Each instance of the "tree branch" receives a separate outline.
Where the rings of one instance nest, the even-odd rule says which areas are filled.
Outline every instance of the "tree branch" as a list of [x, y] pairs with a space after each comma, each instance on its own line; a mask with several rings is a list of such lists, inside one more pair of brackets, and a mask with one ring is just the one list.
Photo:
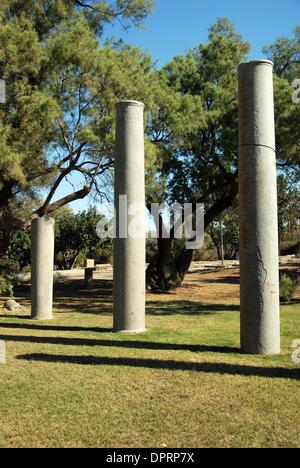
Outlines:
[[62, 171], [54, 183], [44, 203], [41, 208], [37, 211], [41, 217], [46, 214], [48, 210], [49, 205], [53, 197], [61, 183], [74, 169], [81, 155], [82, 150], [86, 143], [82, 143], [74, 154], [76, 154], [76, 158], [73, 160], [72, 158], [73, 154], [68, 156], [66, 159], [67, 161], [70, 160], [69, 166], [63, 170]]
[[72, 193], [51, 204], [50, 204], [46, 207], [46, 211], [42, 213], [40, 212], [41, 208], [32, 214], [29, 221], [31, 222], [34, 218], [43, 216], [49, 214], [50, 214], [65, 205], [74, 201], [81, 199], [83, 199], [90, 193], [92, 186], [84, 186], [84, 188], [78, 191]]

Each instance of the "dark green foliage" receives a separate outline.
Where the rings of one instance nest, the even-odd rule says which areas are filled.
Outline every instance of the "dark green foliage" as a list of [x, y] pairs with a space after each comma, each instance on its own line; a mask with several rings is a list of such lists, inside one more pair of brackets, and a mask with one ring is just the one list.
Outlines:
[[299, 283], [299, 281], [286, 274], [283, 274], [280, 279], [280, 298], [281, 302], [291, 302], [292, 297]]
[[0, 260], [0, 295], [4, 295], [13, 296], [14, 278], [14, 273], [18, 272], [19, 267], [18, 263], [12, 260], [8, 257], [1, 257]]
[[28, 267], [30, 265], [31, 257], [31, 232], [30, 228], [25, 230], [18, 230], [14, 232], [11, 238], [11, 241], [9, 254], [9, 258], [18, 265], [20, 272], [24, 268]]
[[[168, 183], [166, 192], [168, 201], [180, 203], [205, 203], [205, 229], [234, 203], [237, 193], [238, 131], [237, 84], [237, 65], [245, 59], [250, 47], [236, 31], [233, 25], [228, 20], [221, 18], [210, 29], [208, 43], [191, 50], [184, 56], [175, 57], [171, 63], [165, 66], [161, 73], [162, 80], [167, 83], [169, 89], [178, 93], [184, 98], [187, 107], [182, 113], [189, 123], [179, 119], [162, 105], [160, 119], [155, 119], [157, 141], [164, 154], [162, 176]], [[172, 248], [172, 238], [169, 246], [158, 240], [158, 255], [154, 263], [149, 266], [148, 277], [155, 276], [156, 280], [151, 282], [151, 287], [155, 289], [170, 288], [181, 283], [193, 257], [193, 252], [187, 251], [184, 246], [179, 252]]]
[[102, 217], [95, 208], [90, 208], [89, 210], [77, 213], [73, 213], [70, 209], [65, 208], [57, 211], [54, 216], [56, 221], [55, 234], [55, 245], [56, 263], [58, 268], [67, 269], [74, 267], [78, 256], [91, 258], [100, 263], [110, 261], [112, 254], [112, 240], [104, 240], [97, 238], [96, 229], [98, 223]]
[[[114, 154], [114, 111], [116, 100], [127, 97], [148, 101], [152, 63], [151, 58], [134, 47], [118, 46], [113, 43], [99, 45], [103, 26], [116, 20], [124, 21], [124, 25], [140, 25], [152, 8], [153, 0], [80, 1], [62, 0], [39, 1], [35, 0], [3, 0], [0, 6], [0, 63], [7, 90], [7, 104], [0, 107], [0, 253], [8, 251], [11, 233], [20, 227], [28, 226], [33, 216], [48, 214], [72, 201], [86, 197], [90, 192], [105, 197], [104, 181], [101, 176], [112, 167]], [[38, 203], [34, 211], [26, 215], [14, 210], [20, 199], [38, 198], [40, 188], [46, 188], [45, 200]], [[59, 186], [74, 173], [79, 179], [79, 189], [65, 193], [61, 199], [53, 201]]]

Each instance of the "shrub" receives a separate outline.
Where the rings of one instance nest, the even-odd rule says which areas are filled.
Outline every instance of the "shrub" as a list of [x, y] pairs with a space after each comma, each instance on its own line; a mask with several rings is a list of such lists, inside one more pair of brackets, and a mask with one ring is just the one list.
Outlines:
[[7, 295], [11, 297], [13, 296], [13, 287], [11, 282], [9, 278], [2, 276], [0, 276], [0, 295]]
[[195, 262], [200, 261], [217, 261], [218, 259], [218, 257], [215, 249], [201, 249], [196, 251], [195, 250], [193, 259]]
[[19, 270], [19, 266], [17, 262], [11, 260], [10, 258], [6, 257], [2, 257], [0, 260], [0, 295], [6, 295], [13, 296], [13, 291], [14, 273], [15, 273]]
[[284, 273], [281, 277], [280, 282], [280, 298], [281, 302], [290, 302], [298, 283], [296, 280], [294, 280], [289, 276], [285, 274]]

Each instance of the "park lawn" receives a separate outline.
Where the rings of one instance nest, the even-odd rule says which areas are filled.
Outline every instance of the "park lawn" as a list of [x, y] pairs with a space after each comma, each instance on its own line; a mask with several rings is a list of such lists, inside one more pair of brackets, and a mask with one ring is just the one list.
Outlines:
[[106, 311], [103, 315], [85, 312], [83, 305], [82, 312], [57, 313], [52, 322], [38, 323], [22, 318], [0, 316], [0, 339], [7, 339], [7, 365], [0, 365], [0, 447], [256, 447], [300, 447], [300, 390], [299, 386], [300, 366], [292, 363], [290, 347], [294, 339], [300, 339], [300, 304], [282, 307], [282, 355], [273, 357], [246, 356], [239, 353], [239, 317], [237, 305], [227, 304], [208, 305], [186, 301], [168, 302], [148, 302], [147, 334], [131, 336], [111, 333], [112, 317]]

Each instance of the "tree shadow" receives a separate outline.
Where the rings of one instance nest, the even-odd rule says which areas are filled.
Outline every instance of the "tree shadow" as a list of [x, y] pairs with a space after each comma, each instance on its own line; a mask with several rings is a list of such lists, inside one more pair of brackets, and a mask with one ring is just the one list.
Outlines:
[[197, 316], [202, 315], [210, 315], [215, 313], [224, 312], [240, 312], [240, 306], [232, 304], [207, 304], [188, 301], [172, 301], [168, 302], [164, 301], [152, 301], [147, 303], [147, 314], [156, 316], [183, 315]]
[[[187, 277], [191, 275], [197, 274], [201, 274], [201, 276], [209, 275], [209, 274], [222, 272], [226, 271], [223, 267], [217, 266], [210, 266], [212, 267], [207, 267], [204, 269], [200, 267], [199, 268], [195, 268], [190, 271], [189, 270], [186, 274]], [[233, 269], [239, 269], [237, 268], [239, 267], [235, 268]]]
[[71, 356], [43, 354], [26, 354], [17, 356], [17, 359], [37, 362], [58, 363], [77, 365], [117, 366], [124, 366], [138, 368], [143, 368], [163, 370], [178, 371], [200, 372], [212, 374], [231, 375], [235, 375], [248, 377], [252, 376], [268, 378], [289, 379], [299, 380], [300, 376], [300, 369], [290, 369], [274, 367], [261, 367], [222, 363], [198, 363], [181, 361], [149, 359], [121, 358], [102, 357], [90, 356]]
[[[85, 289], [84, 280], [75, 278], [68, 280], [63, 279], [57, 280], [54, 284], [54, 309], [57, 313], [74, 311], [78, 313], [105, 316], [111, 316], [113, 305], [113, 281], [104, 279], [96, 279], [91, 290]], [[147, 302], [147, 314], [154, 316], [188, 315], [193, 316], [208, 315], [220, 312], [239, 312], [239, 306], [230, 304], [208, 304], [184, 300], [164, 301], [160, 300], [161, 294], [157, 294], [157, 301], [153, 301]], [[19, 286], [16, 290], [16, 296], [27, 300], [30, 295], [30, 284]], [[205, 282], [238, 282], [239, 278], [233, 277], [214, 279], [216, 280], [207, 279], [201, 280]], [[170, 295], [170, 299], [174, 296], [174, 292], [164, 293], [164, 295]], [[14, 318], [31, 318], [22, 316], [14, 316]]]
[[203, 278], [197, 279], [190, 279], [191, 282], [203, 283], [207, 283], [224, 284], [230, 284], [239, 285], [240, 283], [240, 278], [237, 276], [225, 276], [227, 277], [217, 278], [213, 278], [215, 279], [210, 278], [206, 279], [208, 278], [202, 279]]
[[64, 298], [66, 295], [69, 298], [84, 298], [86, 297], [100, 299], [108, 299], [112, 298], [113, 290], [113, 282], [110, 280], [95, 279], [93, 282], [93, 287], [90, 289], [86, 289], [85, 285], [84, 280], [80, 279], [72, 279], [67, 281], [63, 280], [56, 281], [54, 284], [54, 298]]
[[108, 347], [117, 348], [141, 349], [150, 350], [162, 350], [185, 351], [189, 351], [197, 353], [211, 352], [214, 353], [241, 354], [240, 348], [218, 346], [185, 344], [139, 341], [132, 341], [104, 340], [80, 338], [50, 337], [23, 336], [17, 335], [0, 335], [0, 340], [40, 344], [48, 344], [70, 346]]
[[[84, 280], [75, 278], [68, 280], [63, 279], [55, 281], [53, 295], [53, 306], [56, 313], [74, 311], [80, 313], [106, 316], [112, 314], [113, 294], [113, 284], [111, 280], [94, 279], [93, 288], [88, 290], [85, 287]], [[23, 284], [16, 287], [15, 294], [20, 299], [29, 301], [30, 295], [30, 283], [28, 284]], [[14, 316], [14, 318], [28, 318], [23, 316]]]
[[[86, 289], [85, 284], [83, 279], [78, 279], [74, 278], [67, 280], [68, 279], [55, 280], [53, 288], [54, 296], [54, 300], [63, 298], [64, 299], [69, 299], [67, 300], [85, 298], [96, 298], [97, 300], [104, 299], [108, 299], [112, 298], [113, 287], [113, 283], [111, 280], [99, 279], [94, 280], [92, 289]], [[31, 286], [29, 282], [28, 284], [23, 284], [16, 286], [15, 291], [15, 295], [21, 298], [29, 298], [30, 294]]]
[[103, 316], [111, 316], [113, 308], [112, 302], [111, 304], [105, 304], [101, 301], [97, 302], [93, 301], [92, 304], [87, 303], [87, 302], [83, 304], [82, 300], [75, 300], [72, 298], [64, 298], [64, 302], [59, 302], [55, 301], [53, 305], [55, 313], [68, 312], [74, 312], [78, 313], [94, 315]]

